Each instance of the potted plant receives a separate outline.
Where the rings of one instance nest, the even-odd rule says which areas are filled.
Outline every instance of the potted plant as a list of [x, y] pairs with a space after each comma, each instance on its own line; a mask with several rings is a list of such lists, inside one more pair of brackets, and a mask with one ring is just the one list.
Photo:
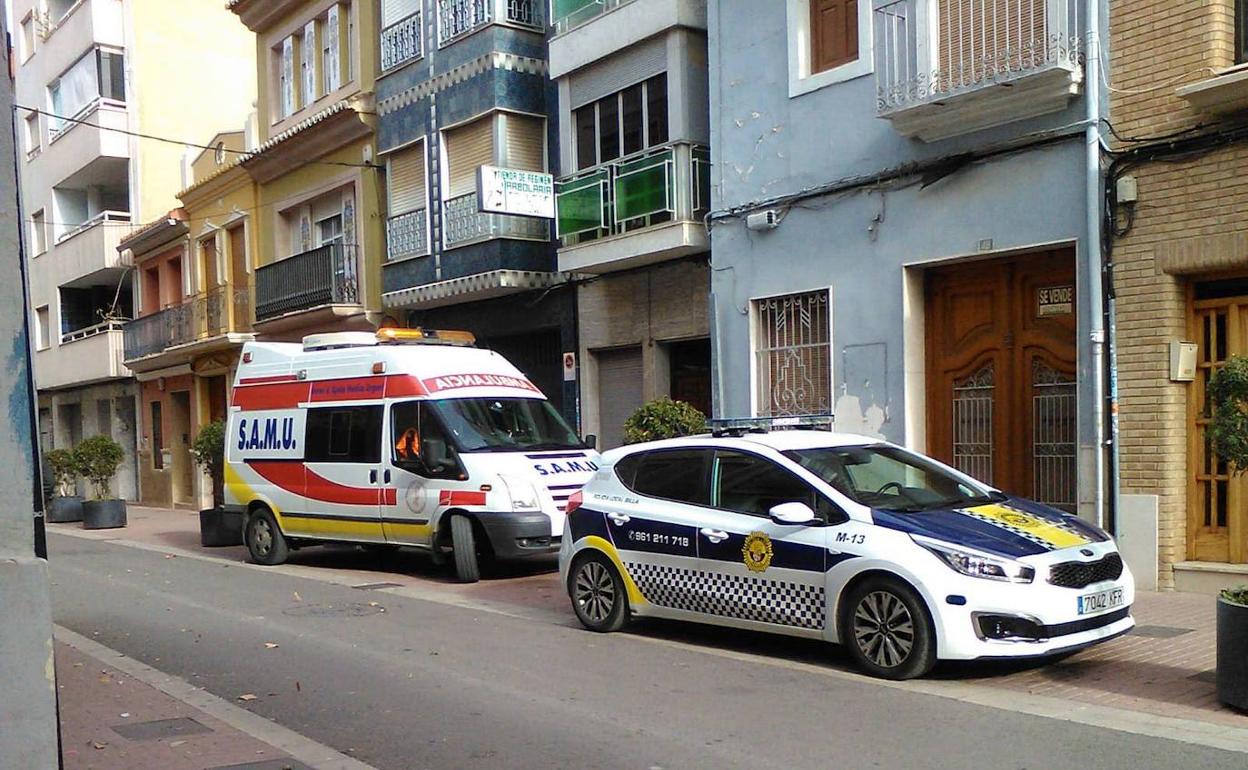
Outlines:
[[225, 424], [223, 420], [217, 420], [203, 425], [192, 443], [190, 450], [197, 465], [207, 473], [212, 481], [213, 495], [213, 507], [199, 511], [200, 522], [201, 546], [208, 547], [243, 545], [243, 515], [237, 512], [228, 512], [224, 509], [222, 496], [219, 490], [223, 480]]
[[50, 499], [45, 519], [51, 523], [77, 522], [82, 520], [83, 497], [77, 495], [77, 480], [80, 475], [73, 453], [65, 449], [52, 449], [45, 454], [47, 465], [54, 481], [54, 496]]
[[81, 474], [87, 478], [92, 488], [92, 498], [83, 503], [82, 517], [84, 529], [101, 529], [123, 527], [127, 522], [125, 501], [112, 497], [111, 486], [112, 480], [124, 459], [123, 449], [111, 436], [97, 435], [83, 440], [72, 452]]
[[707, 421], [705, 415], [688, 403], [663, 397], [642, 406], [626, 420], [623, 427], [625, 443], [631, 444], [685, 436], [704, 431]]
[[[1248, 357], [1232, 356], [1211, 378], [1208, 387], [1211, 421], [1207, 430], [1211, 450], [1227, 464], [1232, 473], [1241, 474], [1248, 469]], [[1248, 710], [1248, 587], [1222, 590], [1218, 598], [1216, 621], [1217, 654], [1216, 671], [1217, 694], [1219, 701], [1239, 709]]]

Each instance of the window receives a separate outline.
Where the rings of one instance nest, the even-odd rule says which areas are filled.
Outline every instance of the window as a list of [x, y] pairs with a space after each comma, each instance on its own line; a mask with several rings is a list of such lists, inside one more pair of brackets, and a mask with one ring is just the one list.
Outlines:
[[829, 291], [818, 291], [808, 293], [756, 300], [754, 304], [756, 325], [754, 339], [756, 355], [757, 411], [760, 416], [829, 414], [832, 406], [832, 372]]
[[461, 451], [523, 451], [583, 449], [582, 443], [555, 408], [543, 398], [458, 398], [431, 402], [433, 411], [447, 428], [451, 438]]
[[382, 406], [360, 406], [356, 407], [332, 407], [309, 409], [307, 414], [305, 446], [305, 462], [379, 463], [381, 458]]
[[434, 478], [456, 478], [460, 476], [461, 470], [444, 428], [431, 409], [428, 402], [410, 401], [393, 405], [391, 413], [391, 459], [396, 466]]
[[772, 507], [785, 503], [800, 502], [815, 510], [820, 508], [821, 500], [812, 486], [775, 463], [765, 458], [741, 452], [717, 451], [715, 458], [715, 467], [713, 475], [714, 507], [767, 518]]
[[160, 401], [151, 401], [150, 406], [152, 446], [152, 461], [154, 470], [160, 470], [164, 469], [163, 456], [163, 436], [162, 413], [162, 405]]
[[494, 163], [495, 156], [494, 137], [494, 115], [490, 115], [470, 123], [444, 132], [444, 145], [447, 161], [446, 185], [446, 199], [450, 199], [467, 195], [475, 191], [478, 166]]
[[316, 38], [317, 21], [311, 20], [305, 26], [299, 44], [301, 58], [300, 66], [302, 89], [302, 106], [308, 106], [317, 100], [317, 83], [315, 69], [315, 62], [318, 49]]
[[40, 209], [32, 214], [31, 223], [31, 245], [34, 256], [37, 256], [46, 252], [47, 248], [47, 233], [44, 209]]
[[786, 0], [787, 9], [789, 81], [790, 96], [797, 96], [837, 82], [842, 82], [871, 73], [872, 68], [871, 53], [871, 26], [872, 4], [861, 0]]
[[881, 445], [814, 448], [788, 451], [785, 455], [850, 499], [866, 506], [891, 510], [914, 511], [990, 503], [999, 499], [999, 494], [966, 483], [927, 459], [897, 447]]
[[343, 218], [341, 213], [316, 221], [317, 243], [318, 247], [338, 243], [342, 243], [344, 239], [343, 228]]
[[695, 505], [706, 506], [710, 504], [710, 492], [708, 482], [708, 474], [711, 451], [703, 449], [653, 451], [644, 454], [638, 464], [631, 488], [638, 494]]
[[426, 184], [424, 143], [423, 140], [389, 156], [388, 171], [389, 213], [393, 216], [426, 208], [428, 198]]
[[36, 309], [36, 337], [38, 346], [37, 350], [44, 350], [49, 348], [51, 335], [50, 328], [50, 307], [45, 305]]
[[21, 30], [21, 60], [23, 63], [33, 55], [36, 49], [36, 33], [33, 15], [28, 15], [20, 22]]
[[283, 41], [277, 54], [279, 65], [278, 81], [279, 87], [279, 120], [288, 117], [295, 112], [294, 67], [293, 61], [294, 55], [294, 37], [288, 37]]
[[577, 168], [583, 169], [636, 153], [668, 141], [667, 80], [664, 73], [574, 110], [573, 116], [575, 129]]
[[49, 130], [54, 134], [60, 131], [66, 121], [61, 118], [74, 118], [102, 98], [120, 102], [125, 102], [125, 90], [124, 55], [120, 52], [94, 49], [81, 57], [48, 87], [49, 110], [53, 115], [49, 117]]
[[322, 37], [321, 64], [323, 75], [323, 89], [326, 94], [332, 93], [341, 87], [340, 39], [341, 29], [340, 6], [334, 5], [329, 10], [325, 19], [325, 25]]

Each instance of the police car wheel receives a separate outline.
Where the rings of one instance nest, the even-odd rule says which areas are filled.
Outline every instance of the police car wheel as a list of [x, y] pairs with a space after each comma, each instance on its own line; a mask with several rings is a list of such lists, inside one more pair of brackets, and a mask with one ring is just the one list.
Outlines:
[[936, 662], [934, 634], [930, 615], [921, 597], [907, 584], [896, 578], [881, 576], [868, 578], [854, 588], [847, 599], [841, 639], [857, 665], [869, 674], [877, 677], [898, 680], [909, 679], [927, 674]]
[[266, 509], [261, 509], [254, 512], [248, 517], [246, 527], [246, 542], [252, 563], [270, 566], [279, 565], [285, 561], [289, 553], [289, 546], [271, 512]]
[[460, 515], [451, 516], [451, 525], [452, 547], [457, 578], [460, 582], [469, 583], [477, 582], [480, 578], [479, 563], [472, 521], [466, 516]]
[[598, 553], [590, 553], [578, 560], [572, 571], [568, 587], [575, 614], [585, 627], [596, 632], [613, 632], [623, 627], [628, 618], [629, 608], [623, 582], [613, 564]]

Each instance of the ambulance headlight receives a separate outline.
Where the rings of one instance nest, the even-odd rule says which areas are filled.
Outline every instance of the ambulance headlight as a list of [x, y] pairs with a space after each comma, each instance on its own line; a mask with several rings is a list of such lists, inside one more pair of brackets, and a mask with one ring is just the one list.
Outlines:
[[975, 552], [961, 549], [943, 542], [916, 535], [910, 535], [914, 541], [935, 555], [951, 569], [968, 576], [1006, 582], [1023, 583], [1032, 583], [1035, 575], [1034, 568], [1011, 560], [995, 558]]
[[514, 477], [500, 476], [500, 480], [508, 491], [511, 501], [511, 510], [516, 511], [532, 511], [541, 510], [540, 499], [535, 485], [524, 479]]

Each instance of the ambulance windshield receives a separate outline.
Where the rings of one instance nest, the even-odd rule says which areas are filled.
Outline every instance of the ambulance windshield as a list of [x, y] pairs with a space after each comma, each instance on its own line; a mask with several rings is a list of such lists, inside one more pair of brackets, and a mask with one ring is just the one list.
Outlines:
[[533, 398], [472, 398], [439, 400], [428, 402], [446, 427], [460, 451], [520, 451], [582, 449], [584, 445], [549, 401]]

